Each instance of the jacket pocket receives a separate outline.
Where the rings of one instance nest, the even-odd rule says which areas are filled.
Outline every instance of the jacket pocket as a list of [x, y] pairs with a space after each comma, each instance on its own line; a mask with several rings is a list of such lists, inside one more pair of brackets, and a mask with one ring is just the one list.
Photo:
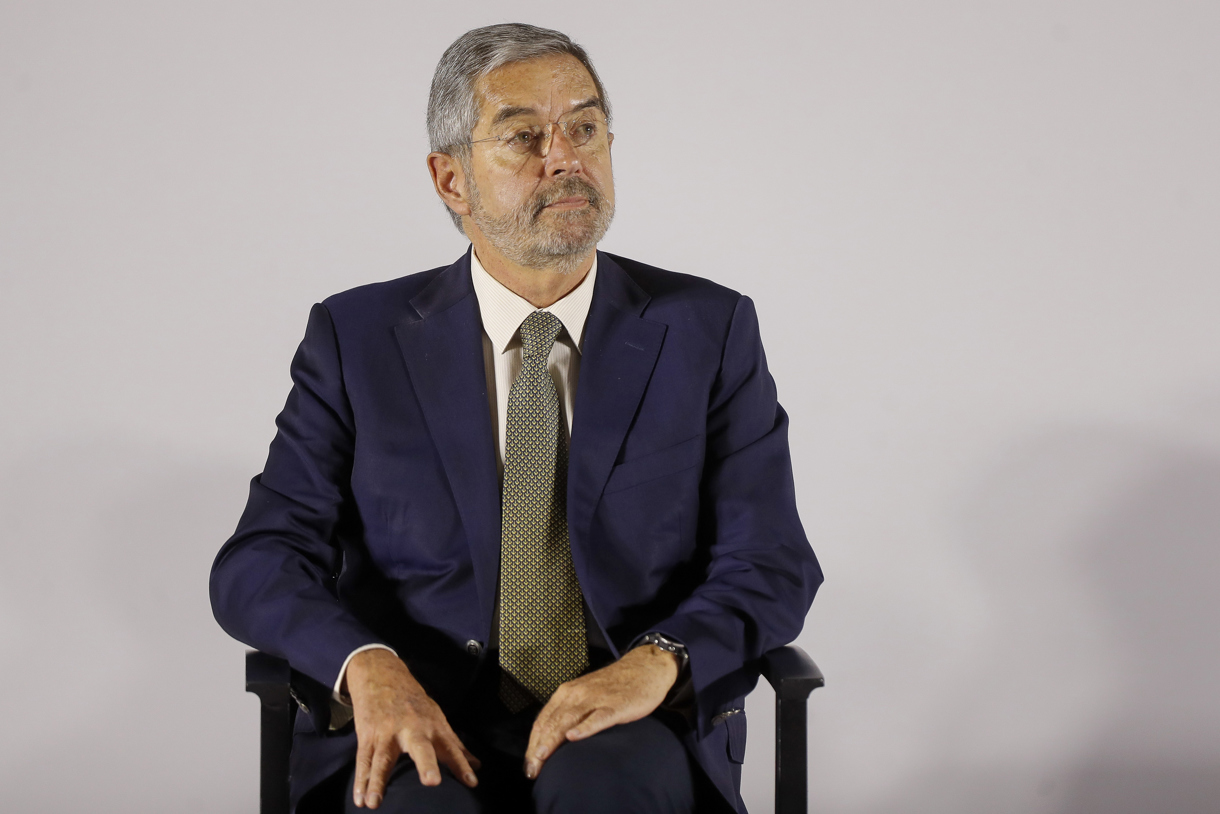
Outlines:
[[704, 449], [704, 436], [701, 434], [674, 445], [662, 449], [624, 462], [613, 468], [604, 490], [605, 494], [621, 491], [698, 465], [702, 462]]
[[717, 717], [726, 730], [727, 736], [727, 752], [730, 761], [739, 764], [744, 763], [746, 747], [747, 727], [746, 715], [744, 710], [736, 709], [722, 714]]

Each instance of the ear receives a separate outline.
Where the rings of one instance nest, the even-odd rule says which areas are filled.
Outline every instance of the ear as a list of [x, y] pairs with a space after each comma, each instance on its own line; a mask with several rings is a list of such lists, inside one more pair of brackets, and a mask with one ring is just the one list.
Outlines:
[[467, 186], [464, 169], [455, 157], [442, 152], [432, 152], [427, 157], [428, 168], [438, 195], [450, 209], [460, 216], [469, 215], [471, 211], [467, 195]]

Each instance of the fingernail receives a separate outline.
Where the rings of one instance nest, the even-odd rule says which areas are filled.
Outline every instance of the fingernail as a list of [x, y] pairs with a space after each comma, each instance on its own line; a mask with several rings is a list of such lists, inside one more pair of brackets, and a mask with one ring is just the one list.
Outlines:
[[465, 781], [468, 786], [474, 787], [477, 783], [477, 779], [474, 773], [467, 773], [465, 776]]
[[565, 737], [570, 740], [575, 740], [581, 738], [581, 733], [579, 729], [572, 729], [567, 732]]
[[538, 770], [538, 764], [533, 760], [527, 762], [525, 773], [528, 779], [535, 780]]
[[369, 796], [367, 801], [370, 808], [376, 808], [379, 804], [380, 800], [380, 796], [374, 793]]
[[357, 791], [354, 796], [354, 802], [357, 807], [363, 807], [364, 801], [363, 793]]

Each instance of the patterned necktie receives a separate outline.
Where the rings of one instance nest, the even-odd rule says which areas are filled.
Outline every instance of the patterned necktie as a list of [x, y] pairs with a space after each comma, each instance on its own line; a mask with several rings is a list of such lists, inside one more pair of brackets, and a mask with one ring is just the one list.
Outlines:
[[514, 713], [536, 702], [545, 703], [561, 683], [581, 675], [589, 666], [582, 594], [572, 563], [566, 515], [567, 446], [556, 390], [546, 363], [563, 323], [547, 311], [535, 311], [520, 325], [524, 366], [509, 390], [502, 501], [499, 636], [499, 662], [505, 673], [499, 696]]

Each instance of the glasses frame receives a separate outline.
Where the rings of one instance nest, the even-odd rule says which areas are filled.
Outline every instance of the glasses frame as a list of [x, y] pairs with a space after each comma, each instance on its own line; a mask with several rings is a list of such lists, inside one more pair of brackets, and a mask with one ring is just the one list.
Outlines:
[[[553, 145], [555, 129], [560, 129], [575, 149], [583, 149], [585, 145], [576, 145], [568, 131], [569, 126], [583, 124], [589, 122], [589, 118], [579, 118], [567, 121], [554, 121], [543, 124], [542, 128], [545, 134], [545, 140], [540, 137], [538, 149], [525, 153], [518, 153], [514, 150], [515, 154], [525, 156], [534, 155], [545, 159]], [[471, 145], [495, 141], [504, 143], [516, 135], [497, 136], [468, 141], [462, 144]], [[604, 117], [601, 121], [594, 120], [594, 122], [605, 128], [605, 136], [608, 140], [611, 135], [609, 128], [609, 122]]]

